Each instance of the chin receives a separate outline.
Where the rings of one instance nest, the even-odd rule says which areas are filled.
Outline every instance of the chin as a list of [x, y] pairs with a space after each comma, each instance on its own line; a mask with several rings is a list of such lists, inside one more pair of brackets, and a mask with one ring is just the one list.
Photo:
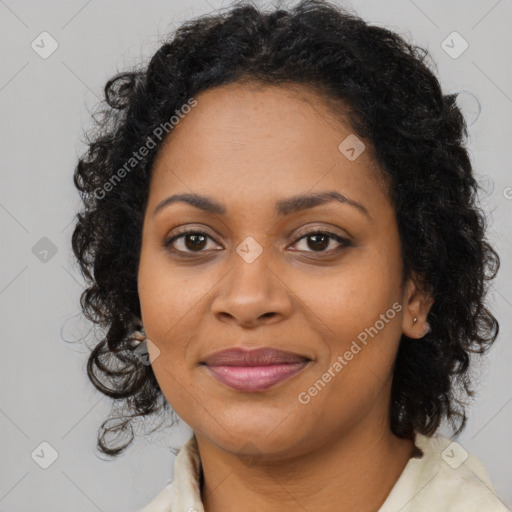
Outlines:
[[276, 458], [296, 451], [297, 447], [303, 445], [305, 440], [309, 437], [308, 430], [303, 418], [298, 417], [288, 411], [275, 409], [270, 411], [263, 411], [252, 404], [250, 410], [244, 411], [230, 412], [229, 408], [223, 410], [222, 416], [217, 416], [206, 425], [193, 429], [214, 444], [226, 451], [236, 454], [241, 454], [249, 456], [264, 455], [270, 458]]

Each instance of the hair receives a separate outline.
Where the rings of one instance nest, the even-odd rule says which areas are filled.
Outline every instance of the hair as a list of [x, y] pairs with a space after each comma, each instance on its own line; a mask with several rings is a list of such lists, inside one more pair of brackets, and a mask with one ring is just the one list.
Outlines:
[[[484, 304], [489, 284], [499, 270], [500, 257], [486, 240], [486, 218], [477, 203], [479, 189], [465, 145], [468, 127], [456, 103], [457, 94], [443, 94], [426, 51], [387, 29], [370, 25], [349, 11], [326, 0], [303, 0], [292, 8], [264, 12], [249, 1], [238, 1], [227, 10], [185, 21], [145, 64], [117, 74], [107, 81], [91, 139], [86, 133], [88, 148], [78, 161], [73, 178], [83, 203], [72, 236], [72, 248], [88, 286], [81, 294], [80, 303], [84, 316], [105, 330], [101, 340], [91, 350], [87, 363], [87, 375], [94, 386], [120, 406], [121, 413], [105, 419], [98, 432], [97, 446], [101, 452], [115, 457], [134, 441], [132, 422], [169, 409], [151, 367], [135, 356], [129, 341], [140, 315], [137, 278], [144, 212], [147, 204], [153, 162], [164, 138], [154, 136], [185, 103], [206, 89], [241, 81], [264, 85], [309, 85], [329, 101], [341, 102], [351, 109], [350, 121], [357, 135], [370, 144], [381, 173], [389, 185], [389, 196], [395, 209], [401, 244], [404, 278], [420, 275], [422, 287], [435, 299], [427, 318], [432, 330], [419, 341], [402, 335], [394, 365], [389, 416], [392, 433], [401, 438], [414, 439], [414, 431], [431, 436], [446, 417], [457, 436], [466, 425], [465, 398], [473, 396], [470, 355], [486, 353], [497, 337], [500, 325]], [[133, 153], [151, 139], [155, 146], [144, 157], [134, 158]], [[129, 161], [131, 168], [121, 180], [119, 172]]]

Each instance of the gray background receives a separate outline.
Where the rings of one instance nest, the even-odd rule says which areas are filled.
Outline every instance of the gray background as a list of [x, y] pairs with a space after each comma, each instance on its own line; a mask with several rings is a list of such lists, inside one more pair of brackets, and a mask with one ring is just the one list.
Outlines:
[[[186, 19], [229, 4], [218, 0], [87, 1], [83, 0], [26, 1], [0, 0], [0, 99], [2, 138], [0, 201], [1, 254], [0, 301], [4, 352], [1, 359], [0, 420], [1, 438], [0, 511], [134, 511], [146, 504], [171, 479], [174, 457], [167, 447], [181, 446], [191, 433], [187, 426], [136, 439], [130, 450], [112, 462], [95, 451], [96, 429], [110, 410], [109, 402], [90, 385], [85, 375], [86, 347], [77, 341], [91, 329], [79, 315], [78, 298], [84, 284], [71, 258], [70, 241], [73, 217], [80, 203], [71, 178], [78, 154], [83, 153], [82, 134], [91, 124], [88, 111], [100, 100], [105, 81], [118, 71], [151, 56], [166, 33]], [[510, 172], [510, 118], [512, 114], [512, 69], [510, 65], [512, 6], [511, 0], [414, 0], [360, 1], [349, 3], [364, 19], [388, 27], [431, 51], [445, 92], [466, 90], [462, 105], [471, 125], [469, 145], [476, 170], [488, 193], [482, 196], [482, 204], [489, 213], [490, 237], [502, 257], [502, 268], [491, 295], [491, 304], [501, 324], [501, 333], [486, 363], [475, 371], [481, 381], [466, 430], [456, 441], [484, 462], [503, 501], [512, 507], [512, 389], [510, 371], [512, 360], [512, 289], [511, 215], [512, 209], [512, 176]], [[43, 31], [50, 33], [60, 46], [45, 60], [30, 47]], [[58, 453], [58, 459], [45, 471], [30, 456], [46, 440]], [[470, 44], [467, 50], [455, 59], [444, 50], [441, 43], [455, 30]], [[461, 49], [461, 40], [448, 41], [453, 53]]]

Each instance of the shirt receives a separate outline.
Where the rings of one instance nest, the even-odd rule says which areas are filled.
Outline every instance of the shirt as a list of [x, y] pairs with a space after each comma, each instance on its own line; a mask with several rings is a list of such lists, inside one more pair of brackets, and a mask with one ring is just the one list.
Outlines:
[[[458, 444], [439, 434], [429, 437], [415, 432], [415, 444], [424, 454], [420, 457], [411, 457], [378, 512], [448, 512], [511, 512], [498, 497], [486, 469], [479, 459], [468, 453]], [[200, 485], [201, 463], [196, 440], [194, 434], [178, 453], [174, 463], [174, 477], [141, 512], [204, 512], [200, 494]]]

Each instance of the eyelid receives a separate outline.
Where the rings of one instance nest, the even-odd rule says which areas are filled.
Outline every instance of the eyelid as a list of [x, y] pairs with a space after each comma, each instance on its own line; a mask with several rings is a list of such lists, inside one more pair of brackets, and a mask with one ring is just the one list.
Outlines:
[[303, 239], [316, 234], [322, 234], [326, 235], [331, 239], [337, 242], [339, 246], [333, 249], [322, 251], [296, 251], [299, 252], [304, 252], [312, 254], [325, 255], [331, 255], [335, 253], [341, 249], [352, 246], [351, 242], [348, 238], [327, 230], [318, 228], [313, 228], [300, 235], [296, 235], [295, 241], [292, 244], [292, 246], [297, 244]]
[[[292, 246], [297, 244], [303, 239], [316, 234], [324, 234], [339, 244], [339, 247], [325, 251], [296, 251], [322, 255], [322, 254], [329, 255], [336, 252], [342, 248], [352, 246], [351, 240], [347, 237], [331, 231], [327, 228], [323, 228], [318, 226], [314, 227], [305, 228], [298, 233], [294, 235], [294, 240]], [[195, 234], [204, 235], [209, 238], [214, 242], [218, 244], [220, 243], [207, 231], [203, 228], [198, 228], [188, 226], [176, 228], [172, 236], [166, 239], [164, 243], [165, 247], [171, 246], [173, 242], [184, 237], [186, 234]], [[173, 250], [174, 253], [192, 255], [196, 252], [198, 254], [205, 253], [208, 251], [189, 251]]]
[[184, 233], [201, 233], [206, 234], [212, 238], [214, 240], [214, 236], [209, 233], [206, 227], [198, 227], [187, 225], [183, 226], [179, 226], [174, 229], [173, 230], [173, 234], [171, 238], [175, 237], [177, 235]]
[[[164, 247], [168, 247], [172, 245], [173, 242], [181, 238], [184, 238], [184, 235], [191, 234], [198, 234], [203, 235], [209, 238], [216, 243], [220, 245], [216, 238], [203, 227], [198, 228], [187, 226], [185, 227], [178, 227], [173, 230], [172, 236], [166, 238], [164, 242]], [[174, 252], [184, 254], [194, 254], [194, 251], [182, 251], [174, 250]], [[206, 251], [198, 251], [197, 254], [199, 254]]]
[[[351, 241], [351, 236], [348, 234], [342, 234], [331, 231], [333, 229], [340, 229], [333, 225], [331, 226], [323, 224], [323, 226], [313, 225], [315, 226], [308, 225], [300, 230], [294, 235], [295, 239], [295, 242], [301, 237], [308, 234], [323, 233], [328, 234], [342, 238], [347, 241]], [[202, 233], [206, 234], [216, 242], [218, 243], [215, 236], [208, 231], [209, 228], [202, 225], [197, 227], [187, 224], [178, 226], [173, 229], [173, 233], [172, 238], [179, 234], [186, 233]], [[292, 236], [292, 233], [288, 233], [287, 237]]]
[[313, 225], [313, 226], [309, 225], [302, 229], [297, 233], [295, 233], [294, 237], [296, 240], [306, 235], [318, 233], [323, 233], [327, 234], [344, 239], [348, 242], [350, 241], [350, 236], [347, 234], [341, 234], [332, 230], [339, 229], [334, 226], [330, 226], [322, 225], [324, 226]]

